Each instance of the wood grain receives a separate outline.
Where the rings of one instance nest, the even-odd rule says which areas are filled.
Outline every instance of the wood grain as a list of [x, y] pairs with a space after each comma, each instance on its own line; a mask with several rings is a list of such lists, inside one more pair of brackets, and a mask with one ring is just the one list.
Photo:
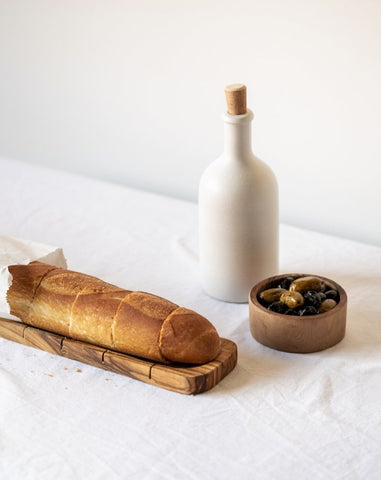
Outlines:
[[146, 383], [175, 392], [186, 394], [198, 394], [211, 389], [233, 370], [237, 362], [237, 348], [234, 342], [226, 339], [221, 339], [221, 352], [215, 360], [202, 365], [174, 364], [165, 365], [124, 354], [83, 342], [75, 340], [27, 325], [21, 322], [0, 318], [0, 337], [16, 342], [75, 360], [116, 373], [121, 374]]
[[1, 318], [0, 325], [0, 336], [8, 340], [14, 341], [23, 344], [29, 344], [24, 338], [24, 331], [27, 327], [26, 325], [20, 322], [13, 321]]
[[27, 326], [24, 331], [24, 340], [26, 345], [46, 351], [55, 354], [62, 355], [62, 348], [63, 338], [59, 335], [32, 327]]
[[190, 367], [186, 365], [175, 365], [169, 366], [158, 364], [154, 365], [151, 371], [151, 380], [153, 384], [164, 388], [189, 394], [197, 394], [211, 389], [235, 367], [237, 360], [237, 352], [236, 345], [232, 342], [226, 339], [221, 339], [221, 351], [219, 355], [216, 359], [209, 363]]
[[142, 381], [146, 383], [150, 383], [150, 373], [151, 369], [155, 363], [151, 361], [144, 360], [139, 358], [116, 352], [108, 350], [104, 353], [103, 359], [102, 368], [120, 374]]

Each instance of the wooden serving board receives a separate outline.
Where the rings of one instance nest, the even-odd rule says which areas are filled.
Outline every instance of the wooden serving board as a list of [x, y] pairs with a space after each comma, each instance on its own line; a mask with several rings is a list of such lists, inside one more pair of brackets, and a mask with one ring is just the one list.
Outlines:
[[233, 370], [237, 362], [237, 348], [235, 343], [227, 339], [221, 339], [222, 345], [221, 352], [214, 361], [201, 365], [174, 364], [166, 365], [124, 354], [69, 338], [27, 325], [21, 322], [0, 318], [0, 337], [68, 358], [133, 378], [158, 387], [185, 394], [198, 394], [211, 389]]

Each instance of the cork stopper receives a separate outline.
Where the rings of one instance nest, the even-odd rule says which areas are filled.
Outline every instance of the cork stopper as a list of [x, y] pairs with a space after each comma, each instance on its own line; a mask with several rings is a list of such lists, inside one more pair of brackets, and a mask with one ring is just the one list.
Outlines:
[[225, 88], [225, 93], [227, 105], [227, 113], [231, 115], [239, 115], [247, 113], [246, 98], [246, 86], [242, 84], [233, 84], [229, 85]]

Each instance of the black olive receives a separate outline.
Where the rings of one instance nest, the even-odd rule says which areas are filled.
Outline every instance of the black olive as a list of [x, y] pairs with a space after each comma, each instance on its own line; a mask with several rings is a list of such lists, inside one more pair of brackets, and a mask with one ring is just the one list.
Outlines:
[[339, 296], [339, 295], [337, 291], [332, 289], [328, 290], [325, 293], [326, 298], [329, 299], [335, 300], [337, 303]]
[[290, 277], [286, 277], [283, 279], [282, 280], [279, 285], [279, 288], [282, 288], [288, 290], [292, 282], [295, 280], [294, 277], [288, 276]]
[[293, 309], [289, 309], [285, 311], [284, 314], [287, 315], [299, 315], [298, 310]]
[[299, 315], [301, 316], [316, 315], [318, 312], [316, 308], [312, 306], [308, 306], [301, 310], [300, 309]]
[[283, 313], [286, 311], [287, 307], [283, 302], [277, 301], [272, 303], [268, 306], [268, 310], [278, 313]]
[[331, 289], [331, 287], [324, 282], [324, 289], [321, 291], [325, 292]]
[[318, 297], [319, 297], [321, 303], [322, 302], [326, 299], [326, 297], [325, 293], [321, 292], [316, 292]]
[[304, 296], [305, 304], [307, 306], [312, 306], [318, 309], [321, 303], [320, 293], [318, 292], [313, 291], [309, 290], [310, 291], [305, 292], [303, 296]]

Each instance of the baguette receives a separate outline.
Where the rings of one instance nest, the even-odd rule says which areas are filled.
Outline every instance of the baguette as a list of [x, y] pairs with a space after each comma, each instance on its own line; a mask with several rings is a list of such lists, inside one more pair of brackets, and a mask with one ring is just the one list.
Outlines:
[[28, 265], [15, 265], [8, 267], [13, 279], [7, 294], [7, 298], [12, 314], [20, 318], [24, 323], [68, 337], [136, 356], [164, 363], [175, 362], [201, 364], [213, 360], [220, 351], [220, 339], [214, 326], [205, 318], [191, 310], [179, 306], [165, 299], [148, 293], [125, 290], [88, 275], [59, 268], [39, 262], [33, 262]]

